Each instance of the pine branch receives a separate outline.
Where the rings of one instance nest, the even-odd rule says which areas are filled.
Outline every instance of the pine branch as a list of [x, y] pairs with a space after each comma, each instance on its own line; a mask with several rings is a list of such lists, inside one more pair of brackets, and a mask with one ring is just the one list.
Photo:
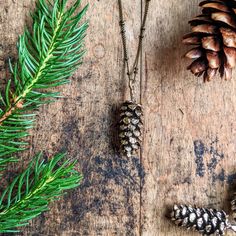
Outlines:
[[29, 135], [27, 130], [33, 127], [35, 118], [33, 111], [41, 105], [52, 101], [59, 96], [59, 92], [50, 92], [46, 89], [58, 86], [68, 82], [68, 77], [73, 74], [81, 62], [84, 52], [84, 47], [83, 43], [87, 26], [87, 22], [79, 24], [86, 11], [86, 7], [78, 13], [76, 13], [80, 5], [80, 0], [77, 0], [72, 7], [66, 8], [67, 0], [38, 0], [36, 4], [36, 8], [35, 12], [32, 16], [33, 20], [33, 26], [30, 32], [27, 28], [23, 35], [19, 38], [18, 49], [18, 62], [14, 65], [10, 64], [10, 69], [13, 77], [8, 82], [5, 89], [4, 95], [0, 95], [0, 169], [12, 159], [14, 153], [27, 149], [27, 143], [21, 140]]
[[[62, 195], [64, 190], [72, 189], [78, 186], [82, 178], [80, 174], [74, 170], [75, 163], [64, 159], [65, 155], [63, 154], [59, 154], [46, 163], [44, 161], [40, 153], [29, 165], [27, 169], [21, 174], [15, 178], [2, 195], [0, 199], [0, 233], [19, 232], [15, 228], [27, 225], [28, 221], [39, 215], [43, 212], [48, 210], [48, 204], [52, 201], [57, 199]], [[59, 165], [60, 160], [64, 164]]]

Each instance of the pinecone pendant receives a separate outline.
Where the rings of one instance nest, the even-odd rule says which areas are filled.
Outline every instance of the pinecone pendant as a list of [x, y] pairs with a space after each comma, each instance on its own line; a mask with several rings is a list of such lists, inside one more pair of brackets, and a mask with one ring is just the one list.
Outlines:
[[140, 147], [141, 146], [142, 126], [142, 116], [143, 114], [141, 105], [136, 103], [137, 102], [129, 101], [125, 101], [121, 106], [120, 116], [119, 129], [120, 148], [122, 154], [128, 157], [130, 157], [136, 153]]
[[205, 81], [210, 81], [219, 71], [221, 78], [228, 79], [232, 78], [232, 70], [236, 65], [236, 0], [207, 0], [200, 3], [200, 5], [203, 9], [201, 14], [189, 22], [192, 27], [192, 33], [185, 35], [182, 42], [189, 45], [195, 45], [195, 47], [185, 54], [186, 57], [194, 60], [188, 68], [194, 75], [199, 76], [203, 75]]
[[171, 213], [171, 220], [175, 222], [176, 225], [186, 227], [187, 229], [191, 229], [197, 231], [203, 235], [224, 235], [225, 231], [229, 229], [234, 231], [236, 230], [235, 225], [231, 225], [228, 220], [228, 217], [224, 211], [220, 211], [213, 209], [200, 208], [196, 208], [191, 206], [181, 205], [174, 205], [173, 209]]

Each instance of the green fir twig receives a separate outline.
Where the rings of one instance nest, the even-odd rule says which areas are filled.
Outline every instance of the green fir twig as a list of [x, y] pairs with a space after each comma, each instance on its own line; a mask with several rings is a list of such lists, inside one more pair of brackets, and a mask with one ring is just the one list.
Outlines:
[[[48, 204], [52, 201], [58, 199], [63, 193], [65, 191], [79, 186], [82, 176], [74, 170], [75, 163], [65, 159], [65, 154], [59, 154], [54, 157], [46, 164], [42, 157], [42, 154], [38, 154], [29, 165], [27, 169], [13, 180], [11, 184], [7, 187], [0, 198], [0, 233], [13, 232], [19, 232], [14, 228], [17, 227], [28, 225], [28, 221], [36, 217], [48, 209]], [[59, 165], [61, 160], [63, 164]]]
[[[59, 92], [51, 92], [47, 89], [61, 85], [68, 82], [68, 78], [77, 68], [81, 63], [84, 52], [84, 39], [86, 30], [88, 26], [87, 23], [79, 24], [86, 11], [87, 6], [78, 13], [77, 12], [80, 5], [80, 0], [75, 0], [73, 7], [66, 8], [67, 0], [38, 0], [36, 4], [36, 8], [35, 12], [32, 16], [33, 20], [33, 26], [31, 30], [26, 29], [24, 34], [20, 37], [18, 47], [18, 60], [13, 66], [10, 62], [10, 68], [12, 75], [7, 84], [4, 93], [0, 95], [0, 173], [9, 162], [16, 161], [14, 154], [27, 148], [29, 143], [22, 141], [28, 134], [28, 129], [33, 127], [35, 119], [35, 110], [41, 105], [53, 101], [59, 96]], [[17, 232], [17, 227], [24, 226], [32, 219], [48, 209], [48, 204], [52, 201], [57, 199], [67, 190], [77, 187], [81, 180], [81, 176], [78, 172], [74, 170], [75, 163], [65, 159], [63, 154], [59, 154], [54, 157], [48, 162], [44, 162], [42, 154], [38, 154], [30, 163], [27, 169], [13, 180], [5, 190], [0, 197], [0, 233]]]
[[32, 16], [33, 20], [33, 26], [31, 30], [26, 29], [23, 35], [19, 37], [18, 50], [18, 59], [15, 65], [10, 64], [12, 79], [9, 79], [5, 89], [4, 95], [0, 95], [0, 169], [9, 162], [14, 160], [13, 157], [14, 154], [27, 148], [27, 142], [21, 140], [28, 135], [28, 129], [32, 128], [34, 124], [35, 116], [34, 110], [42, 104], [50, 102], [59, 96], [59, 92], [51, 92], [46, 89], [62, 85], [68, 82], [68, 77], [73, 74], [77, 67], [81, 64], [81, 60], [84, 53], [84, 39], [86, 30], [88, 25], [87, 22], [81, 24], [80, 22], [86, 11], [87, 6], [78, 13], [77, 12], [80, 5], [80, 0], [77, 0], [72, 7], [66, 8], [67, 0], [38, 0], [36, 4], [36, 8], [35, 12]]

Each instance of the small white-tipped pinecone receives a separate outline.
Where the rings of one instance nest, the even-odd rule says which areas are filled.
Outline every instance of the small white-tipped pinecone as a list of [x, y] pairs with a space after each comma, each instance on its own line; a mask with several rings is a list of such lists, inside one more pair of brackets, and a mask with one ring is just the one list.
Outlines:
[[120, 145], [121, 151], [125, 156], [130, 157], [135, 154], [140, 147], [141, 146], [142, 126], [142, 106], [132, 101], [127, 101], [122, 104], [121, 109], [120, 115], [119, 130]]
[[231, 226], [228, 221], [228, 217], [224, 211], [220, 211], [213, 209], [199, 208], [195, 208], [190, 206], [182, 205], [179, 206], [175, 204], [171, 213], [171, 218], [178, 226], [182, 226], [187, 228], [188, 229], [192, 229], [197, 231], [203, 235], [224, 235], [225, 231], [229, 228], [231, 227]]

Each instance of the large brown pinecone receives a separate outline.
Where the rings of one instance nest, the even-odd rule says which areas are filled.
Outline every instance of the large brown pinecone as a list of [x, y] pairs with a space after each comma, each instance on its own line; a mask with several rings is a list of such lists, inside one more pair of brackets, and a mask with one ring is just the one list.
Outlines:
[[142, 126], [142, 106], [132, 101], [127, 101], [122, 104], [121, 109], [120, 116], [119, 129], [120, 127], [119, 134], [121, 150], [122, 154], [129, 157], [135, 154], [138, 149], [139, 149], [141, 144]]
[[218, 211], [214, 209], [198, 208], [194, 208], [190, 206], [182, 205], [179, 206], [175, 204], [171, 213], [171, 218], [178, 226], [182, 226], [187, 228], [188, 229], [192, 229], [197, 231], [203, 235], [224, 235], [225, 231], [230, 228], [231, 228], [231, 226], [228, 221], [228, 217], [224, 211]]
[[236, 0], [208, 0], [200, 3], [200, 5], [203, 9], [201, 14], [189, 22], [192, 27], [192, 33], [184, 36], [183, 43], [191, 45], [196, 45], [196, 47], [187, 52], [185, 56], [194, 60], [188, 68], [194, 75], [199, 76], [203, 75], [205, 81], [209, 81], [219, 72], [221, 77], [225, 79], [230, 79], [232, 76], [232, 68], [236, 66]]

